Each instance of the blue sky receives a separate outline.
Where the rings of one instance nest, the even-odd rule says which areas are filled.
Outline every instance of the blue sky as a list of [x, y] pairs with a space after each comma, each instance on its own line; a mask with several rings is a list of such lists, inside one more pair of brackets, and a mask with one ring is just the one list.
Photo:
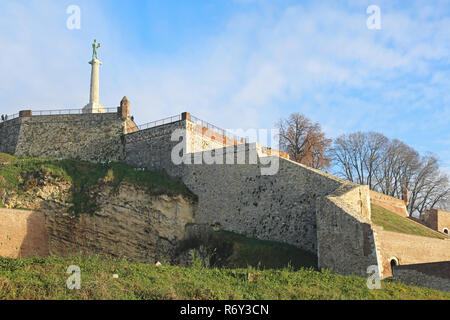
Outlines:
[[[450, 173], [450, 3], [446, 1], [329, 1], [251, 0], [179, 1], [59, 0], [13, 1], [1, 0], [0, 5], [0, 68], [3, 76], [0, 80], [0, 112], [11, 114], [25, 108], [42, 109], [81, 108], [88, 102], [89, 88], [91, 45], [94, 38], [100, 42], [99, 57], [103, 63], [101, 70], [101, 104], [110, 107], [116, 106], [125, 94], [131, 102], [133, 113], [138, 123], [144, 123], [187, 111], [223, 128], [272, 128], [275, 121], [294, 111], [302, 113], [321, 124], [331, 138], [346, 132], [374, 130], [404, 141], [421, 152], [433, 152], [439, 156]], [[374, 4], [381, 8], [381, 30], [368, 30], [366, 8]], [[78, 5], [81, 10], [81, 30], [66, 29], [68, 5]]]

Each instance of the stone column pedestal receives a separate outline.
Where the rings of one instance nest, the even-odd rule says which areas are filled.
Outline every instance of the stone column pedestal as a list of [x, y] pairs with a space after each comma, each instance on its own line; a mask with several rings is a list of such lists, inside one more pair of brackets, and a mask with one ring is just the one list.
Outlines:
[[106, 109], [100, 105], [99, 100], [99, 68], [102, 63], [97, 59], [95, 59], [88, 63], [92, 65], [91, 77], [90, 92], [90, 99], [89, 103], [83, 109], [83, 113], [106, 113]]

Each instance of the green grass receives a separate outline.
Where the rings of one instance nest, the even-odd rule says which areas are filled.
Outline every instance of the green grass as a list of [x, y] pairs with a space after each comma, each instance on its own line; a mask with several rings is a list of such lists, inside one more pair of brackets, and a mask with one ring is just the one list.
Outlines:
[[444, 235], [440, 235], [439, 233], [435, 232], [428, 228], [396, 214], [377, 205], [371, 204], [372, 216], [372, 222], [376, 225], [381, 226], [387, 231], [409, 234], [420, 236], [443, 239], [447, 239]]
[[40, 180], [44, 177], [56, 180], [61, 180], [69, 182], [72, 186], [71, 188], [72, 202], [71, 212], [76, 214], [83, 213], [94, 213], [97, 209], [96, 199], [89, 194], [92, 189], [102, 183], [110, 183], [116, 188], [123, 182], [127, 182], [146, 189], [149, 194], [156, 195], [166, 194], [170, 196], [182, 194], [193, 198], [194, 196], [180, 180], [172, 178], [161, 172], [153, 172], [148, 170], [142, 171], [138, 171], [134, 168], [123, 163], [96, 164], [88, 162], [70, 159], [59, 160], [27, 158], [19, 158], [4, 154], [0, 154], [0, 194], [2, 189], [11, 189], [21, 193], [26, 192], [38, 187]]
[[310, 267], [317, 268], [317, 256], [292, 245], [271, 241], [267, 241], [250, 238], [231, 232], [225, 231], [214, 232], [206, 239], [190, 239], [183, 250], [198, 249], [201, 245], [208, 247], [210, 252], [214, 253], [210, 262], [214, 266], [234, 268], [245, 268], [248, 266], [258, 267], [266, 269], [273, 268], [281, 268], [289, 266], [296, 270], [306, 267]]
[[[366, 279], [354, 276], [343, 276], [335, 275], [327, 271], [319, 272], [312, 269], [302, 269], [297, 271], [287, 268], [279, 270], [272, 269], [264, 270], [257, 270], [253, 268], [239, 269], [221, 269], [215, 268], [207, 269], [197, 265], [191, 268], [168, 266], [157, 267], [153, 265], [138, 263], [130, 263], [124, 260], [101, 259], [97, 257], [84, 258], [78, 257], [70, 258], [48, 257], [49, 258], [13, 259], [0, 258], [0, 299], [117, 299], [150, 300], [173, 299], [297, 299], [446, 299], [450, 299], [450, 293], [446, 293], [424, 288], [412, 287], [392, 282], [383, 282], [381, 290], [369, 290], [366, 285]], [[69, 276], [66, 271], [71, 264], [81, 268], [81, 290], [70, 290], [66, 288], [66, 282]], [[120, 279], [113, 279], [112, 274], [118, 274]]]

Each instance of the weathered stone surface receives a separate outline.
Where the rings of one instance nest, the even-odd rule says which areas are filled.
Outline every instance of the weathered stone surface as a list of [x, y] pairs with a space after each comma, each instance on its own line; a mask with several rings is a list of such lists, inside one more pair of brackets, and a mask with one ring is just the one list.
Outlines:
[[360, 186], [352, 184], [345, 184], [327, 197], [317, 198], [317, 227], [319, 267], [331, 269], [334, 272], [345, 275], [354, 274], [362, 276], [366, 275], [367, 268], [372, 265], [377, 265], [377, 250], [370, 220], [370, 211], [368, 208], [369, 190], [367, 186]]
[[7, 142], [2, 142], [1, 151], [20, 156], [28, 156], [46, 158], [76, 158], [93, 162], [122, 160], [124, 155], [123, 136], [126, 131], [126, 124], [116, 112], [106, 114], [83, 114], [40, 116], [14, 119], [14, 125], [8, 121], [5, 128], [0, 128], [0, 135], [7, 136]]
[[[41, 248], [38, 255], [54, 254], [58, 255], [97, 254], [118, 257], [126, 257], [132, 260], [153, 262], [172, 259], [179, 241], [184, 238], [186, 225], [194, 223], [194, 202], [182, 196], [172, 197], [164, 195], [156, 196], [148, 194], [145, 190], [127, 183], [121, 183], [118, 189], [107, 183], [98, 186], [90, 192], [95, 196], [100, 209], [94, 214], [81, 214], [77, 216], [67, 213], [71, 203], [71, 184], [64, 181], [60, 181], [47, 177], [41, 177], [35, 180], [39, 186], [26, 192], [18, 193], [8, 190], [2, 194], [2, 201], [10, 208], [19, 208], [23, 207], [34, 209], [34, 217], [42, 217], [41, 225], [22, 213], [23, 219], [19, 214], [16, 218], [4, 219], [0, 224], [0, 251], [9, 256], [16, 255], [26, 256], [31, 254], [32, 249]], [[26, 243], [26, 239], [34, 239], [35, 248]], [[3, 226], [2, 222], [15, 225], [6, 232], [7, 225]], [[11, 232], [15, 233], [15, 239], [9, 236]]]
[[45, 216], [40, 212], [20, 210], [2, 209], [0, 207], [0, 256], [14, 258], [25, 257], [25, 258], [37, 256], [47, 256], [49, 253], [48, 238], [45, 226]]
[[50, 242], [50, 250], [52, 254], [62, 255], [85, 254], [99, 254], [117, 257], [126, 257], [135, 261], [146, 261], [153, 262], [172, 259], [174, 252], [179, 240], [183, 239], [186, 225], [194, 222], [193, 209], [193, 203], [181, 196], [176, 197], [160, 196], [149, 196], [145, 191], [124, 183], [116, 193], [111, 186], [106, 186], [97, 191], [99, 204], [101, 209], [93, 215], [82, 214], [77, 217], [73, 217], [64, 212], [55, 210], [46, 212], [46, 224]]
[[405, 265], [425, 263], [430, 263], [444, 261], [450, 261], [450, 239], [439, 239], [387, 231], [378, 226], [373, 226], [376, 241], [379, 252], [378, 258], [380, 269], [380, 274], [382, 279], [391, 276], [392, 272], [390, 263], [393, 258], [401, 265]]
[[397, 269], [394, 271], [395, 275], [395, 279], [396, 279], [406, 284], [414, 286], [425, 287], [446, 292], [450, 292], [450, 279], [435, 276], [422, 272], [412, 269]]
[[[256, 148], [256, 144], [248, 144], [244, 152], [247, 164], [199, 164], [185, 165], [182, 180], [199, 198], [199, 202], [196, 212], [196, 219], [198, 223], [212, 224], [220, 224], [223, 229], [231, 231], [255, 238], [277, 241], [292, 244], [315, 254], [317, 249], [316, 199], [332, 192], [342, 184], [341, 180], [325, 174], [319, 174], [315, 171], [291, 161], [280, 158], [272, 157], [273, 161], [279, 161], [279, 170], [276, 175], [268, 176], [261, 175], [262, 164], [259, 156], [256, 164], [249, 164], [249, 154]], [[239, 149], [235, 148], [235, 161], [239, 156]], [[202, 158], [200, 153], [192, 156]]]
[[16, 150], [20, 131], [20, 127], [21, 119], [17, 118], [4, 122], [0, 122], [0, 153], [14, 154]]
[[425, 212], [422, 216], [419, 222], [435, 230], [444, 234], [449, 235], [450, 229], [450, 211], [447, 211], [433, 208]]
[[180, 168], [173, 164], [171, 157], [172, 149], [180, 142], [176, 141], [171, 141], [171, 137], [173, 132], [178, 129], [185, 129], [186, 125], [186, 121], [178, 121], [173, 123], [161, 126], [151, 128], [125, 135], [125, 160], [127, 164], [139, 168], [146, 168], [152, 170], [162, 170], [176, 176], [180, 174]]

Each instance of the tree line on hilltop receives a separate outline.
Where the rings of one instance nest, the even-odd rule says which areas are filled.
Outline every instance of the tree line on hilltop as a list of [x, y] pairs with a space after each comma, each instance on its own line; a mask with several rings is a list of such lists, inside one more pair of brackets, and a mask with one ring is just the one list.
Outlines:
[[410, 202], [408, 208], [410, 214], [420, 215], [430, 208], [450, 209], [450, 177], [442, 169], [436, 156], [431, 154], [421, 154], [403, 142], [397, 139], [391, 139], [380, 133], [374, 132], [358, 132], [341, 135], [333, 140], [328, 138], [323, 131], [321, 125], [313, 122], [302, 114], [294, 113], [287, 118], [279, 120], [276, 125], [279, 130], [280, 146], [281, 151], [288, 153], [291, 159], [307, 166], [322, 170], [329, 169], [338, 176], [359, 184], [368, 185], [371, 189], [400, 199], [404, 186], [409, 190]]

